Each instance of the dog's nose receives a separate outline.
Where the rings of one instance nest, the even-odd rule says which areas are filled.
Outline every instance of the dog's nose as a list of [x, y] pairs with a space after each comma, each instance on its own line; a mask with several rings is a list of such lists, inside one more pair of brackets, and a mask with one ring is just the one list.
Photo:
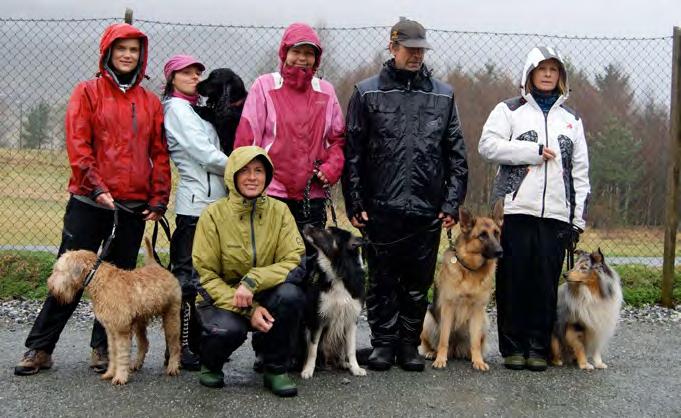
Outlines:
[[494, 254], [495, 258], [502, 258], [503, 256], [503, 250], [497, 250]]
[[567, 272], [563, 272], [565, 273], [562, 273], [562, 277], [565, 279], [569, 278], [568, 277], [568, 273]]

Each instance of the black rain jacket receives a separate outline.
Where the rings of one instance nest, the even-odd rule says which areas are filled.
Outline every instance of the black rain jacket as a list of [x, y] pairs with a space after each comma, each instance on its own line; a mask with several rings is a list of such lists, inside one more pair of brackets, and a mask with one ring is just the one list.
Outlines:
[[342, 183], [348, 217], [363, 211], [378, 213], [401, 216], [436, 217], [441, 211], [458, 219], [458, 208], [465, 198], [468, 172], [465, 147], [452, 87], [433, 78], [424, 64], [418, 73], [395, 69], [393, 59], [385, 63], [380, 73], [357, 84], [349, 103], [346, 120], [347, 128], [344, 169]]

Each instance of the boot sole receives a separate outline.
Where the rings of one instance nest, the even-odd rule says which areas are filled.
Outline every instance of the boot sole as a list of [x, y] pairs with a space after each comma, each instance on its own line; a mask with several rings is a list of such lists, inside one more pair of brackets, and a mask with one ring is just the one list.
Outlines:
[[400, 364], [399, 366], [402, 370], [410, 372], [420, 372], [424, 371], [425, 367], [425, 364]]
[[547, 365], [539, 366], [532, 366], [526, 365], [526, 368], [531, 371], [537, 372], [546, 371], [547, 369]]
[[29, 376], [37, 374], [42, 370], [47, 370], [51, 368], [52, 366], [45, 367], [41, 366], [42, 367], [35, 368], [15, 367], [14, 370], [14, 375], [19, 376]]
[[199, 383], [203, 386], [216, 389], [223, 388], [225, 384], [224, 381], [211, 383], [207, 382], [205, 382], [199, 379]]
[[524, 365], [516, 364], [504, 364], [504, 367], [511, 370], [522, 370], [526, 368], [527, 367], [523, 364]]
[[377, 363], [371, 362], [371, 361], [367, 363], [367, 366], [370, 370], [375, 371], [386, 371], [390, 369], [393, 365], [393, 364], [385, 362]]

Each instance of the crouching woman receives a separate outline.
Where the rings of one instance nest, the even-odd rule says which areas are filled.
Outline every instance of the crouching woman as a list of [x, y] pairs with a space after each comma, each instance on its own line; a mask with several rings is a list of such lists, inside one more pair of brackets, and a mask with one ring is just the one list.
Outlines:
[[228, 196], [209, 205], [200, 215], [195, 235], [193, 251], [193, 263], [200, 277], [197, 306], [202, 326], [200, 384], [210, 387], [220, 387], [224, 385], [222, 368], [231, 353], [243, 344], [249, 331], [261, 331], [263, 335], [264, 384], [277, 396], [296, 396], [297, 386], [286, 373], [290, 356], [293, 351], [304, 306], [304, 295], [298, 287], [286, 282], [287, 276], [297, 269], [304, 251], [304, 245], [293, 218], [286, 204], [266, 196], [265, 190], [273, 178], [273, 166], [264, 149], [256, 146], [247, 146], [235, 150], [229, 157], [225, 174]]

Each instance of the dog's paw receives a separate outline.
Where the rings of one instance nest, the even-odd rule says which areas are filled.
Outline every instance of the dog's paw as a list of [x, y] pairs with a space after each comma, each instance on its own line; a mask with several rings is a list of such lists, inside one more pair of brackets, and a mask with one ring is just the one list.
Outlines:
[[590, 363], [587, 362], [583, 364], [579, 364], [579, 368], [583, 370], [593, 370], [594, 368], [594, 366]]
[[360, 367], [355, 367], [357, 368], [350, 368], [350, 372], [355, 376], [366, 376], [367, 373], [366, 370]]
[[446, 367], [447, 363], [447, 359], [437, 358], [433, 361], [432, 367], [438, 369], [442, 369]]
[[488, 371], [489, 369], [489, 365], [483, 361], [482, 360], [480, 361], [473, 361], [472, 364], [474, 369], [481, 371]]
[[552, 366], [560, 367], [563, 366], [563, 361], [559, 359], [553, 359], [551, 362]]
[[128, 376], [126, 375], [115, 375], [111, 380], [112, 385], [123, 385], [127, 384], [128, 378]]
[[166, 369], [166, 374], [169, 376], [178, 376], [180, 373], [180, 367], [178, 366], [174, 366], [168, 365]]
[[314, 368], [305, 368], [301, 373], [301, 377], [304, 379], [309, 379], [313, 376], [314, 372]]
[[596, 362], [594, 365], [595, 368], [598, 369], [606, 369], [609, 367], [605, 363], [601, 361], [602, 362]]
[[142, 368], [143, 364], [143, 362], [135, 361], [137, 362], [132, 363], [130, 367], [130, 371], [138, 371]]
[[101, 375], [100, 378], [103, 380], [109, 380], [113, 378], [114, 377], [114, 373], [112, 369], [111, 371], [108, 371]]
[[428, 351], [421, 354], [425, 359], [430, 360], [434, 359], [436, 356], [436, 352], [434, 351]]

